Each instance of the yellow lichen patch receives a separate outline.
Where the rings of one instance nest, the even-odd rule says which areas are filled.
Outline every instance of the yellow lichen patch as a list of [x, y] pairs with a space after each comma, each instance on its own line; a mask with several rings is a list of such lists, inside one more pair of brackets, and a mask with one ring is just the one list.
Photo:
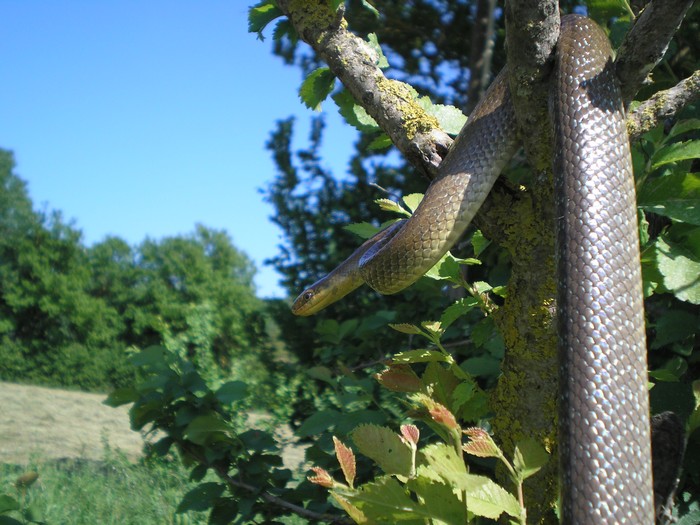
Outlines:
[[[332, 26], [337, 19], [337, 14], [329, 6], [327, 2], [320, 0], [290, 0], [288, 5], [290, 18], [291, 18], [296, 29], [301, 35], [308, 36], [306, 30], [308, 28], [315, 32], [319, 32], [321, 38], [325, 28]], [[345, 25], [345, 20], [343, 19], [340, 26]]]
[[377, 83], [380, 99], [383, 103], [388, 103], [393, 105], [402, 115], [402, 122], [407, 138], [411, 141], [418, 133], [427, 132], [440, 127], [437, 119], [427, 113], [418, 103], [416, 91], [406, 83], [382, 77], [377, 79]]

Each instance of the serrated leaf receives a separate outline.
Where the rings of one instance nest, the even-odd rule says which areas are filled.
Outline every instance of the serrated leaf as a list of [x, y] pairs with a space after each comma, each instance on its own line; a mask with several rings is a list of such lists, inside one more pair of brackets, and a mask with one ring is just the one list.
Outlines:
[[474, 307], [478, 306], [478, 300], [472, 296], [459, 299], [454, 303], [445, 309], [440, 319], [441, 325], [445, 329], [450, 326], [453, 322], [473, 309]]
[[335, 84], [335, 77], [328, 67], [322, 67], [315, 70], [308, 75], [302, 84], [299, 91], [299, 95], [304, 104], [309, 108], [315, 111], [320, 111], [322, 102], [326, 99], [333, 89]]
[[673, 173], [646, 183], [641, 188], [638, 199], [638, 205], [643, 209], [678, 220], [700, 226], [700, 175], [695, 173]]
[[359, 490], [350, 492], [335, 490], [331, 492], [335, 497], [339, 496], [349, 502], [360, 511], [368, 519], [367, 523], [394, 523], [421, 517], [427, 517], [418, 504], [410, 498], [407, 491], [393, 478], [389, 476], [384, 476], [372, 482], [364, 484]]
[[378, 205], [381, 210], [386, 211], [394, 212], [409, 217], [412, 215], [402, 207], [396, 202], [389, 199], [383, 198], [374, 200], [374, 203]]
[[340, 465], [346, 481], [351, 488], [353, 487], [356, 471], [355, 457], [351, 449], [344, 444], [335, 436], [333, 436], [333, 440], [336, 457]]
[[425, 108], [427, 113], [437, 119], [442, 129], [447, 133], [454, 136], [458, 134], [466, 123], [468, 118], [455, 106], [432, 103]]
[[241, 381], [229, 381], [221, 386], [216, 392], [215, 396], [222, 404], [227, 405], [245, 399], [247, 396], [247, 384]]
[[401, 199], [411, 212], [415, 212], [423, 198], [425, 194], [419, 193], [411, 193], [413, 194], [406, 195]]
[[413, 457], [411, 449], [395, 432], [388, 428], [372, 424], [363, 424], [352, 431], [351, 437], [359, 452], [373, 460], [386, 474], [409, 477], [412, 473]]
[[463, 489], [467, 486], [467, 471], [464, 462], [456, 453], [454, 448], [442, 443], [436, 443], [427, 446], [420, 450], [418, 455], [420, 464], [420, 474], [434, 480], [443, 481], [456, 488]]
[[491, 519], [498, 519], [503, 512], [513, 517], [519, 517], [521, 512], [520, 505], [513, 495], [497, 484], [490, 479], [485, 477], [468, 474], [468, 478], [475, 488], [472, 490], [466, 488], [467, 500], [467, 508], [471, 513]]
[[674, 244], [670, 244], [662, 236], [655, 241], [655, 256], [658, 269], [663, 277], [663, 285], [679, 299], [694, 304], [700, 304], [700, 261], [690, 252]]
[[418, 335], [423, 334], [422, 330], [418, 327], [414, 325], [406, 323], [389, 323], [389, 327], [397, 331], [405, 334], [414, 335]]
[[391, 364], [388, 368], [378, 373], [374, 376], [380, 384], [389, 390], [397, 392], [404, 392], [408, 393], [421, 391], [422, 383], [420, 379], [408, 365], [404, 364]]
[[339, 112], [348, 123], [360, 131], [366, 133], [371, 133], [379, 131], [380, 129], [376, 122], [366, 111], [362, 106], [358, 105], [351, 94], [346, 89], [332, 95], [332, 97], [338, 106]]
[[549, 455], [541, 444], [532, 438], [527, 438], [515, 444], [514, 459], [513, 466], [521, 481], [530, 477], [539, 471], [549, 460]]
[[283, 15], [283, 13], [274, 0], [265, 0], [250, 8], [248, 15], [248, 32], [257, 33], [260, 40], [264, 40], [262, 32], [267, 25], [273, 20]]
[[461, 525], [468, 523], [467, 510], [461, 495], [450, 486], [442, 482], [429, 479], [421, 476], [408, 481], [407, 487], [417, 494], [426, 512], [432, 518], [431, 523], [436, 523], [454, 525]]
[[331, 495], [337, 502], [344, 511], [359, 525], [369, 524], [369, 521], [362, 511], [353, 505], [345, 498], [335, 492], [331, 491]]
[[175, 511], [177, 513], [182, 513], [190, 511], [206, 511], [214, 505], [214, 501], [222, 495], [225, 489], [225, 485], [214, 482], [203, 483], [191, 490], [185, 495]]
[[[381, 69], [385, 69], [389, 67], [388, 61], [382, 50], [375, 33], [369, 33], [368, 36], [368, 42], [370, 46], [377, 54], [377, 59], [376, 63], [377, 67]], [[378, 16], [378, 12], [375, 11], [377, 16]]]
[[463, 445], [463, 450], [469, 454], [479, 457], [486, 458], [499, 458], [503, 457], [502, 452], [488, 433], [484, 429], [477, 427], [472, 427], [464, 430], [463, 432], [469, 437], [470, 441]]
[[373, 224], [366, 222], [362, 222], [360, 223], [355, 223], [346, 225], [342, 228], [356, 235], [362, 239], [369, 239], [381, 230]]
[[667, 164], [684, 160], [700, 158], [700, 140], [691, 140], [693, 141], [679, 142], [670, 144], [656, 151], [651, 160], [651, 169], [654, 170], [662, 166]]
[[426, 349], [415, 349], [395, 354], [391, 359], [392, 364], [397, 363], [403, 363], [407, 364], [414, 363], [439, 362], [446, 362], [446, 356], [439, 351]]

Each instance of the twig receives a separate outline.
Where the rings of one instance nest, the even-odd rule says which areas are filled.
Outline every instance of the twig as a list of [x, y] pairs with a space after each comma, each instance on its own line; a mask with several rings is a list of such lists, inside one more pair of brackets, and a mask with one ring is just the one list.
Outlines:
[[659, 122], [676, 114], [686, 106], [700, 99], [700, 70], [696, 70], [690, 77], [682, 81], [672, 88], [658, 92], [637, 107], [627, 117], [627, 129], [631, 140], [636, 140], [643, 134], [655, 127]]

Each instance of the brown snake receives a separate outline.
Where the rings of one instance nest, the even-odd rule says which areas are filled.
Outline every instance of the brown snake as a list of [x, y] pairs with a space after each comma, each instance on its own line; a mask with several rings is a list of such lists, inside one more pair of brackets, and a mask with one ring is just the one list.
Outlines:
[[[564, 524], [650, 524], [654, 522], [647, 381], [646, 348], [635, 191], [623, 107], [612, 62], [610, 45], [602, 29], [583, 16], [573, 15], [563, 17], [550, 93], [550, 111], [555, 131], [554, 165], [557, 227], [558, 321], [560, 364], [560, 398], [559, 427], [561, 519]], [[501, 73], [460, 133], [413, 216], [367, 242], [335, 270], [303, 292], [291, 307], [296, 315], [311, 315], [364, 283], [384, 294], [396, 293], [413, 283], [437, 262], [462, 235], [500, 173], [519, 146], [514, 115], [505, 74]]]

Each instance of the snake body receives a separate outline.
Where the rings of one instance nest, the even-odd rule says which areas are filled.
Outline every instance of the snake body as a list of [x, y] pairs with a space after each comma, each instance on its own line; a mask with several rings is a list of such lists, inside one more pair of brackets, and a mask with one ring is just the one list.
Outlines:
[[[581, 15], [563, 17], [550, 93], [550, 111], [555, 131], [555, 156], [554, 163], [557, 225], [558, 317], [561, 392], [559, 420], [561, 519], [564, 524], [652, 524], [654, 519], [651, 464], [646, 354], [635, 193], [623, 107], [614, 73], [609, 42], [600, 27]], [[413, 216], [377, 239], [370, 240], [332, 273], [300, 294], [291, 309], [298, 315], [310, 315], [364, 283], [382, 293], [394, 293], [413, 283], [439, 260], [464, 231], [518, 145], [515, 118], [504, 73], [500, 74], [463, 128]]]

